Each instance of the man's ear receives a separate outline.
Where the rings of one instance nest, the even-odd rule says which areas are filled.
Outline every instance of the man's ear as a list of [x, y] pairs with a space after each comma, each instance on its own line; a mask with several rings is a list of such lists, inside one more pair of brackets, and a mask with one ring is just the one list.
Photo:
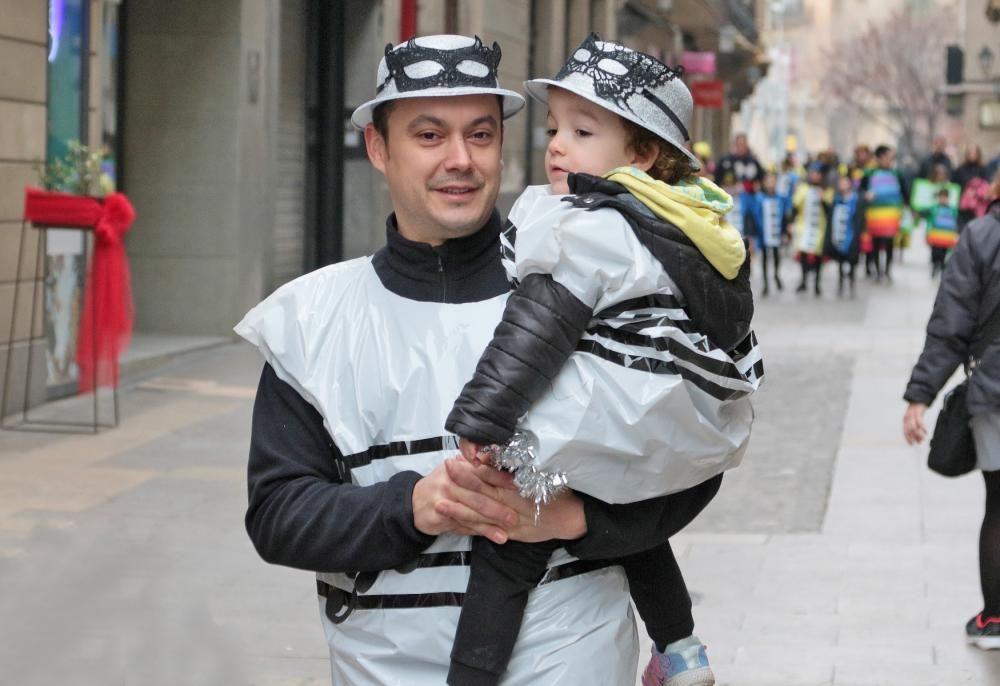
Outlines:
[[385, 175], [386, 163], [388, 159], [388, 154], [387, 143], [383, 136], [378, 132], [373, 124], [368, 123], [364, 130], [364, 136], [366, 147], [366, 151], [371, 164], [379, 171]]
[[639, 149], [633, 149], [632, 154], [631, 165], [647, 173], [653, 167], [661, 152], [659, 144], [648, 142], [639, 147]]

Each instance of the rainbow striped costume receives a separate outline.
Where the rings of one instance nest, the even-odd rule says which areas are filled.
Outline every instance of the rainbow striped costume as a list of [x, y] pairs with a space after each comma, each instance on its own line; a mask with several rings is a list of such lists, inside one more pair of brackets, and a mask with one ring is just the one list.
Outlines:
[[867, 190], [871, 192], [874, 197], [868, 201], [865, 213], [865, 223], [868, 233], [875, 238], [891, 238], [897, 234], [901, 225], [904, 203], [901, 184], [898, 174], [895, 170], [876, 168], [867, 175]]
[[938, 204], [934, 206], [927, 211], [928, 226], [927, 231], [927, 242], [931, 247], [949, 249], [953, 248], [958, 243], [957, 218], [957, 211], [950, 206]]

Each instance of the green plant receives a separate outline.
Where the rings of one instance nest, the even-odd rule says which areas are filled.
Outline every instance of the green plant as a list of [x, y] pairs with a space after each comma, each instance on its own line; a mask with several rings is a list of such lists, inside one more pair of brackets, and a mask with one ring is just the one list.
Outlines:
[[45, 190], [59, 191], [81, 195], [99, 196], [104, 194], [101, 181], [103, 163], [108, 154], [106, 148], [92, 149], [77, 140], [68, 141], [68, 149], [66, 155], [49, 162], [40, 168], [40, 182]]

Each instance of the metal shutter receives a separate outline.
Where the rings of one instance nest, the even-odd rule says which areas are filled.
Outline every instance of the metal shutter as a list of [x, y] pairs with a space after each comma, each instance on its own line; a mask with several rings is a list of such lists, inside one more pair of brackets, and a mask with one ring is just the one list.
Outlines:
[[306, 107], [305, 98], [306, 76], [306, 0], [283, 0], [281, 7], [281, 35], [279, 80], [276, 201], [272, 253], [271, 288], [275, 288], [303, 273], [304, 266], [306, 136]]

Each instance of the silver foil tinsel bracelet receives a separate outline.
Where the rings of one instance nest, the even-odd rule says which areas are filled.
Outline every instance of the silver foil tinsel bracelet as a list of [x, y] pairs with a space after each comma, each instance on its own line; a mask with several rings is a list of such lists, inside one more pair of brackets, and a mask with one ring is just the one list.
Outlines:
[[549, 503], [556, 495], [567, 489], [567, 479], [564, 473], [550, 473], [539, 470], [537, 466], [538, 439], [531, 431], [516, 431], [506, 446], [491, 446], [487, 449], [495, 467], [514, 473], [514, 482], [521, 496], [535, 503], [535, 512], [534, 525], [538, 523], [541, 505]]

